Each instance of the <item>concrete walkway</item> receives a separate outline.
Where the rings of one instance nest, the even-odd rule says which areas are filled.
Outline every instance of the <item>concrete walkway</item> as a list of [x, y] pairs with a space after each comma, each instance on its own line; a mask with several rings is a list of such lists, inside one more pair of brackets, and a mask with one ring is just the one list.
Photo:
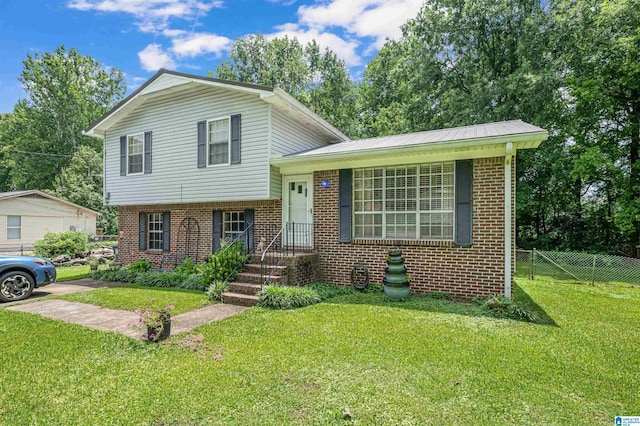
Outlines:
[[[110, 283], [85, 279], [61, 283], [51, 284], [40, 289], [36, 290], [39, 294], [34, 293], [29, 299], [19, 302], [5, 303], [0, 306], [9, 310], [32, 313], [67, 322], [102, 330], [120, 333], [130, 337], [143, 339], [146, 335], [146, 329], [139, 329], [130, 327], [138, 322], [138, 316], [130, 311], [104, 308], [89, 304], [53, 299], [33, 301], [34, 297], [41, 297], [51, 295], [62, 295], [93, 290], [100, 287], [124, 285], [120, 283]], [[171, 334], [173, 335], [187, 331], [204, 324], [214, 321], [218, 321], [244, 311], [247, 307], [221, 304], [214, 304], [172, 317]]]

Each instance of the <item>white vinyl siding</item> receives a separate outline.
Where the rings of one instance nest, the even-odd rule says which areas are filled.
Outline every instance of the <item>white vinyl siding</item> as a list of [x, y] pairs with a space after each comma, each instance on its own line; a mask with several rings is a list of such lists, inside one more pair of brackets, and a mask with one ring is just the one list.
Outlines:
[[208, 165], [223, 165], [230, 164], [230, 119], [227, 118], [208, 121], [208, 136], [207, 141], [208, 161]]
[[272, 135], [272, 139], [271, 148], [272, 154], [278, 154], [285, 155], [305, 151], [327, 145], [332, 141], [325, 136], [321, 135], [318, 131], [310, 129], [274, 107], [271, 111]]
[[454, 200], [454, 162], [445, 162], [395, 167], [354, 169], [353, 182], [353, 221], [355, 238], [429, 240], [453, 240]]
[[[105, 193], [111, 205], [130, 205], [267, 199], [269, 195], [268, 120], [268, 105], [256, 95], [241, 93], [225, 89], [183, 85], [187, 87], [169, 89], [167, 93], [157, 93], [108, 130], [105, 143], [106, 156], [105, 183]], [[197, 168], [197, 122], [218, 117], [227, 117], [241, 113], [241, 163], [222, 167]], [[119, 175], [119, 136], [135, 132], [141, 129], [153, 130], [153, 173], [127, 177]]]
[[138, 174], [143, 173], [144, 163], [144, 134], [138, 134], [136, 135], [128, 136], [127, 141], [127, 174]]
[[21, 216], [15, 215], [7, 215], [7, 240], [21, 240]]

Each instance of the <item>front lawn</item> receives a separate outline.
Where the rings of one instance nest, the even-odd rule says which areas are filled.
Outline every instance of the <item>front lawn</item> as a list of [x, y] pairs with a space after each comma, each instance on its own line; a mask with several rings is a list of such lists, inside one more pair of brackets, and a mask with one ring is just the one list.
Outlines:
[[132, 311], [139, 307], [152, 306], [161, 308], [168, 304], [175, 307], [170, 314], [175, 315], [205, 306], [210, 303], [206, 295], [201, 291], [172, 288], [154, 288], [139, 286], [141, 285], [132, 284], [125, 287], [106, 287], [87, 292], [73, 294], [57, 297], [58, 298], [70, 301], [92, 304], [108, 308]]
[[[544, 325], [485, 317], [472, 306], [453, 307], [446, 301], [398, 303], [384, 302], [376, 295], [347, 295], [299, 310], [277, 311], [255, 308], [221, 322], [208, 324], [191, 332], [204, 335], [204, 340], [174, 337], [165, 345], [148, 344], [113, 334], [0, 308], [0, 416], [3, 424], [435, 424], [613, 424], [616, 415], [637, 415], [640, 404], [640, 289], [629, 286], [595, 287], [518, 279], [524, 300], [542, 313]], [[348, 407], [352, 416], [351, 422], [343, 420], [342, 409]]]
[[[91, 277], [90, 265], [79, 265], [77, 266], [60, 266], [56, 267], [57, 282], [62, 282], [81, 279]], [[109, 268], [105, 265], [100, 265], [98, 269], [104, 269]]]

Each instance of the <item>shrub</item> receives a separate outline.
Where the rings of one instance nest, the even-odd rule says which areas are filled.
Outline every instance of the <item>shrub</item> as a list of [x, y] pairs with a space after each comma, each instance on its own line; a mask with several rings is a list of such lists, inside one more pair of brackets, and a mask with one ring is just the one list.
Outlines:
[[258, 306], [276, 309], [291, 309], [310, 305], [321, 302], [321, 298], [317, 292], [311, 288], [301, 287], [287, 287], [274, 285], [270, 285], [265, 287], [262, 291], [258, 293]]
[[180, 272], [173, 272], [169, 273], [149, 271], [149, 272], [138, 273], [136, 283], [137, 283], [143, 286], [167, 288], [183, 288], [197, 290], [205, 290], [206, 287], [202, 285], [200, 274], [187, 274]]
[[228, 285], [222, 281], [214, 281], [209, 287], [206, 292], [206, 294], [210, 300], [215, 301], [222, 301], [222, 294], [228, 289]]
[[133, 262], [127, 267], [130, 271], [137, 272], [147, 272], [152, 265], [151, 264], [147, 259], [142, 258]]
[[494, 316], [500, 318], [508, 318], [530, 322], [537, 322], [541, 317], [535, 312], [527, 310], [522, 304], [504, 296], [500, 295], [491, 297], [485, 301], [482, 307], [488, 311]]
[[232, 281], [242, 269], [242, 265], [246, 262], [247, 258], [246, 252], [242, 247], [242, 241], [237, 241], [229, 246], [222, 247], [209, 257], [209, 259], [203, 264], [199, 268], [202, 275], [202, 283], [206, 286], [215, 281]]
[[197, 271], [197, 266], [195, 262], [192, 258], [186, 258], [179, 266], [174, 269], [174, 272], [179, 273], [181, 273], [187, 275], [195, 274], [199, 271]]
[[88, 235], [80, 231], [66, 231], [62, 232], [47, 233], [42, 240], [38, 240], [34, 245], [34, 254], [40, 257], [53, 258], [62, 255], [67, 255], [74, 258], [76, 252], [86, 252], [88, 249]]
[[353, 287], [349, 286], [339, 286], [332, 284], [321, 282], [315, 282], [306, 287], [315, 291], [321, 298], [323, 300], [329, 299], [338, 296], [346, 294], [352, 294], [356, 291]]
[[117, 267], [103, 270], [98, 270], [93, 272], [92, 277], [97, 280], [109, 281], [118, 282], [126, 282], [131, 283], [137, 281], [138, 272], [132, 271], [126, 267]]
[[195, 290], [206, 290], [206, 286], [203, 285], [202, 280], [202, 275], [195, 273], [186, 276], [182, 282], [180, 288]]
[[97, 249], [103, 247], [113, 247], [118, 244], [118, 241], [103, 241], [101, 242], [89, 242], [88, 245], [87, 250], [89, 251], [95, 249]]

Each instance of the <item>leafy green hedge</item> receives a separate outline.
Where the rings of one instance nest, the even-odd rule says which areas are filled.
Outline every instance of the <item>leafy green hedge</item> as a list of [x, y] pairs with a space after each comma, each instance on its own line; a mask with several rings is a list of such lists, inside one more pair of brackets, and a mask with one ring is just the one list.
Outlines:
[[52, 232], [45, 234], [44, 238], [35, 242], [34, 247], [34, 254], [40, 257], [53, 258], [62, 255], [67, 255], [74, 258], [76, 252], [80, 251], [84, 252], [88, 251], [88, 234], [80, 231], [68, 231], [64, 232]]
[[207, 261], [198, 268], [202, 274], [204, 283], [208, 286], [215, 281], [233, 281], [238, 273], [242, 271], [242, 265], [246, 262], [248, 257], [246, 251], [242, 246], [242, 241], [238, 240], [230, 246], [222, 247], [209, 257]]
[[147, 271], [146, 261], [136, 261], [130, 265], [103, 270], [95, 271], [92, 276], [94, 279], [106, 281], [137, 283], [144, 286], [154, 287], [175, 288], [182, 288], [205, 291], [207, 287], [202, 278], [202, 274], [185, 272], [186, 269], [177, 269], [170, 273]]
[[274, 285], [270, 285], [265, 287], [262, 291], [258, 293], [258, 306], [276, 309], [290, 309], [307, 306], [321, 302], [322, 300], [319, 294], [313, 289], [306, 287], [289, 287]]

